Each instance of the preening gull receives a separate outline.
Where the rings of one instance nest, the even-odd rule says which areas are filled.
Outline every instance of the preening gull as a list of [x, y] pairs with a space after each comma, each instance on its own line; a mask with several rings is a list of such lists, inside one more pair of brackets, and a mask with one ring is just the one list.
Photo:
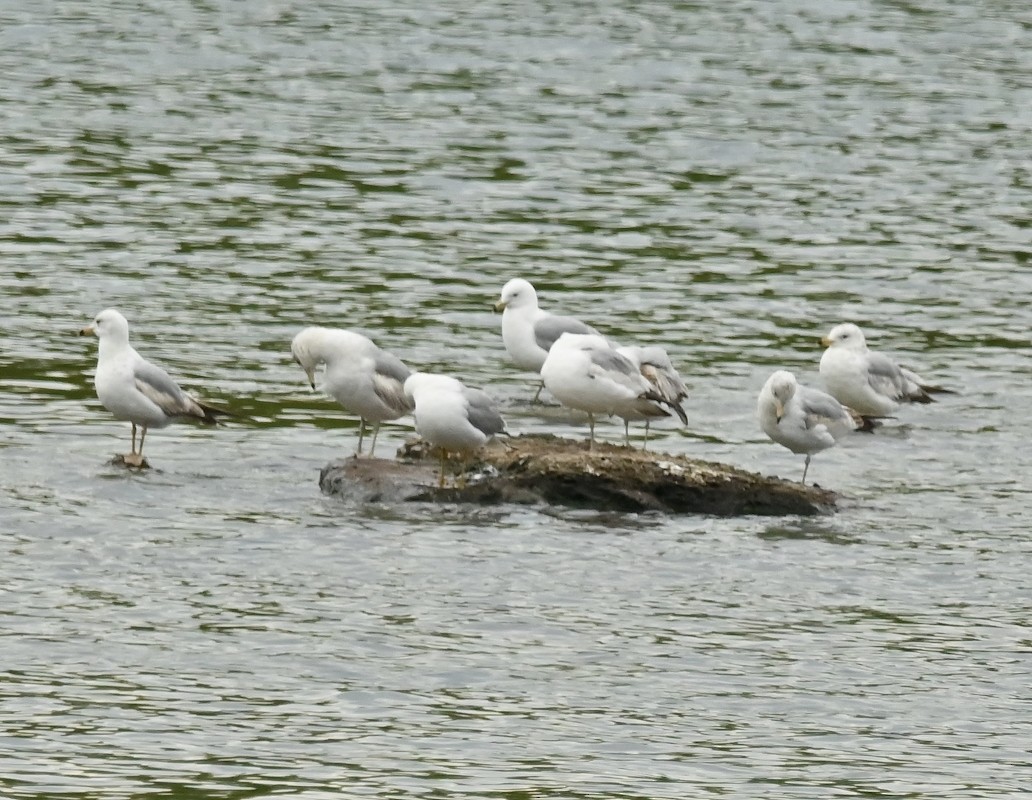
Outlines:
[[404, 391], [404, 382], [412, 373], [402, 361], [390, 353], [382, 350], [366, 336], [347, 330], [313, 326], [302, 329], [292, 340], [291, 351], [294, 359], [304, 370], [311, 386], [315, 389], [315, 373], [319, 364], [326, 364], [321, 388], [350, 412], [360, 416], [360, 429], [357, 453], [361, 454], [366, 423], [372, 423], [374, 431], [369, 455], [374, 455], [377, 435], [382, 422], [396, 419], [412, 411], [412, 406]]
[[[97, 395], [104, 407], [120, 420], [129, 421], [132, 426], [131, 453], [123, 456], [124, 463], [141, 468], [145, 463], [142, 450], [148, 428], [163, 428], [175, 420], [194, 419], [213, 426], [219, 417], [229, 413], [201, 402], [184, 392], [165, 370], [143, 358], [129, 343], [129, 326], [125, 317], [117, 310], [109, 308], [99, 313], [91, 324], [79, 331], [79, 336], [94, 335], [99, 339], [97, 365], [94, 380]], [[136, 426], [141, 428], [138, 450], [136, 443]]]
[[[638, 367], [641, 374], [652, 386], [658, 395], [662, 398], [661, 402], [676, 413], [682, 424], [687, 424], [687, 416], [681, 403], [688, 397], [687, 389], [665, 349], [657, 344], [647, 346], [628, 346], [615, 348], [617, 352], [631, 360]], [[645, 416], [645, 433], [643, 449], [647, 447], [650, 423], [650, 416]], [[625, 416], [625, 439], [629, 440], [627, 425], [629, 417]], [[637, 419], [642, 417], [630, 417]]]
[[[496, 311], [502, 311], [502, 334], [504, 346], [513, 362], [522, 369], [539, 373], [552, 345], [563, 333], [598, 334], [595, 329], [573, 317], [556, 315], [545, 311], [539, 307], [536, 291], [532, 284], [524, 279], [515, 278], [508, 281], [502, 289], [500, 297], [494, 306]], [[537, 402], [541, 389], [540, 385], [532, 401]]]
[[670, 415], [660, 404], [663, 399], [643, 376], [634, 362], [611, 347], [600, 335], [564, 333], [552, 346], [540, 371], [545, 386], [565, 406], [588, 413], [590, 430], [589, 450], [594, 444], [594, 415], [600, 413], [613, 414], [630, 419], [643, 419]]
[[770, 376], [759, 393], [757, 409], [761, 428], [773, 441], [798, 454], [806, 454], [802, 481], [804, 485], [812, 455], [835, 445], [836, 441], [859, 427], [855, 417], [832, 396], [821, 391], [800, 385], [792, 373], [784, 370], [777, 370]]
[[484, 445], [496, 435], [506, 433], [504, 422], [490, 396], [481, 389], [466, 386], [459, 380], [449, 376], [415, 372], [404, 383], [404, 393], [413, 405], [416, 430], [423, 439], [441, 450], [440, 486], [444, 487], [445, 463], [448, 452], [457, 452], [463, 457]]
[[887, 356], [869, 350], [863, 333], [857, 325], [850, 323], [836, 325], [821, 341], [826, 347], [820, 361], [820, 374], [830, 394], [843, 404], [866, 416], [886, 416], [892, 414], [903, 402], [933, 403], [932, 393], [949, 391], [929, 384], [913, 372], [900, 366]]

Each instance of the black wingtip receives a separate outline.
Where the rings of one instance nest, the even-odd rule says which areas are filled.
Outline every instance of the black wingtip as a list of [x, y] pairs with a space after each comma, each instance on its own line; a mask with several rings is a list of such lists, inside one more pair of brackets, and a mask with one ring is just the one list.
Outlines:
[[639, 397], [645, 399], [649, 400], [662, 405], [671, 405], [661, 394], [654, 390], [650, 389], [641, 394]]
[[882, 419], [884, 418], [862, 415], [858, 415], [857, 421], [858, 423], [857, 432], [872, 433], [883, 424]]
[[205, 415], [199, 419], [203, 424], [210, 425], [217, 425], [223, 417], [237, 419], [239, 415], [222, 408], [217, 407], [204, 403], [197, 403]]
[[669, 406], [677, 415], [681, 421], [682, 425], [687, 425], [688, 419], [687, 415], [685, 411], [681, 405], [676, 403], [670, 403]]

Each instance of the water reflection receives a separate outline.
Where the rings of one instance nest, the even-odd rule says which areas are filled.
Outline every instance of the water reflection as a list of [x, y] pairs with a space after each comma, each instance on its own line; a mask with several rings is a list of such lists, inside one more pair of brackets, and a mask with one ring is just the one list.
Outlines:
[[842, 523], [818, 518], [800, 518], [785, 522], [778, 522], [767, 526], [756, 535], [761, 539], [776, 542], [780, 540], [816, 540], [829, 544], [847, 545], [860, 543], [864, 540], [858, 536], [842, 530]]

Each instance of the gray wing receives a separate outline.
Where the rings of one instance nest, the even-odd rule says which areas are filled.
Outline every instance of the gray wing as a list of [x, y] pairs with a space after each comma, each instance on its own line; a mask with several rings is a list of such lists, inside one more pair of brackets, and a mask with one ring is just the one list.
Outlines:
[[605, 371], [607, 377], [626, 386], [641, 398], [656, 402], [663, 402], [663, 399], [646, 379], [642, 375], [637, 365], [625, 356], [610, 348], [589, 347], [584, 349], [589, 353], [593, 366]]
[[193, 416], [204, 418], [206, 414], [195, 401], [180, 389], [177, 383], [170, 377], [166, 371], [156, 365], [142, 359], [134, 365], [134, 381], [137, 389], [160, 408], [168, 417]]
[[953, 393], [948, 390], [940, 386], [936, 386], [929, 383], [916, 373], [901, 365], [900, 370], [905, 382], [904, 390], [908, 399], [913, 402], [924, 403], [934, 402], [930, 393]]
[[377, 374], [381, 374], [389, 377], [402, 383], [411, 375], [411, 371], [399, 358], [388, 352], [381, 350], [377, 354], [374, 360], [374, 368]]
[[809, 429], [821, 424], [827, 425], [831, 424], [848, 425], [854, 422], [846, 409], [834, 397], [821, 391], [807, 387], [799, 386], [796, 393], [804, 416], [805, 427]]
[[928, 383], [915, 372], [905, 367], [900, 366], [900, 371], [905, 380], [909, 381], [917, 387], [922, 388]]
[[413, 405], [405, 395], [404, 388], [405, 381], [411, 374], [409, 368], [399, 359], [390, 353], [380, 350], [374, 358], [374, 368], [373, 385], [375, 393], [385, 405], [401, 414], [412, 411]]
[[612, 349], [608, 348], [589, 347], [585, 349], [590, 355], [592, 363], [608, 372], [623, 376], [641, 376], [638, 368], [631, 360]]
[[572, 317], [548, 314], [533, 324], [533, 329], [537, 345], [547, 351], [563, 333], [586, 334], [600, 335], [595, 329]]
[[901, 370], [892, 360], [885, 356], [877, 353], [868, 353], [868, 384], [878, 393], [897, 401], [904, 399], [906, 395], [905, 385], [906, 380]]
[[505, 423], [496, 408], [493, 401], [487, 393], [479, 389], [467, 387], [463, 387], [463, 396], [467, 403], [467, 418], [472, 425], [486, 435], [491, 436], [505, 432]]

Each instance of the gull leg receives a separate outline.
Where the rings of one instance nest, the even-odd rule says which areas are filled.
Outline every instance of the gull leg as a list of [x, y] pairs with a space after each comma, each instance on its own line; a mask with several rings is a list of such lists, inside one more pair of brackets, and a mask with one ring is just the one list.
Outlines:
[[467, 484], [467, 471], [472, 461], [470, 454], [463, 452], [460, 456], [460, 469], [461, 471], [456, 481], [456, 488], [464, 489]]
[[135, 423], [131, 421], [131, 454], [136, 454], [136, 435], [137, 427]]
[[630, 447], [631, 445], [629, 434], [629, 423], [626, 419], [624, 420], [625, 426], [625, 445]]
[[360, 429], [358, 445], [356, 455], [361, 455], [362, 451], [363, 439], [364, 434], [365, 422], [364, 418], [360, 417]]
[[376, 441], [379, 429], [380, 429], [380, 421], [375, 421], [373, 429], [373, 435], [370, 450], [370, 457], [374, 457]]
[[130, 466], [138, 467], [142, 467], [145, 463], [142, 451], [147, 430], [147, 426], [140, 424], [140, 432], [139, 447], [137, 451], [135, 444], [135, 432], [136, 426], [134, 423], [133, 428], [134, 439], [133, 446], [133, 451], [130, 455], [123, 456], [124, 463]]
[[589, 441], [589, 445], [588, 449], [589, 451], [593, 449], [594, 439], [594, 419], [593, 414], [589, 413], [589, 428], [590, 432]]
[[647, 418], [645, 421], [645, 432], [642, 449], [644, 453], [647, 449], [650, 427], [650, 422]]
[[539, 383], [539, 384], [536, 392], [531, 402], [532, 404], [536, 404], [540, 402], [539, 398], [541, 392], [544, 387], [543, 381]]
[[805, 480], [808, 469], [811, 459], [811, 455], [807, 454], [805, 458], [804, 466], [804, 470], [801, 483], [805, 486]]

